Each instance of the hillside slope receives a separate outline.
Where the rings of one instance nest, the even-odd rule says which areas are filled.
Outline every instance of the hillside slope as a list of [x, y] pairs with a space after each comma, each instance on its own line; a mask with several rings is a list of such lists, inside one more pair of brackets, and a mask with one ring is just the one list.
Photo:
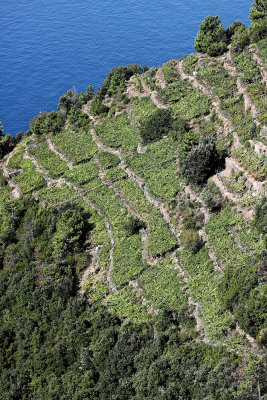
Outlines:
[[[29, 349], [45, 346], [56, 338], [60, 344], [64, 333], [61, 328], [53, 328], [50, 339], [45, 332], [43, 339], [36, 321], [29, 328], [30, 344], [16, 337], [18, 328], [15, 319], [26, 313], [22, 325], [44, 318], [45, 309], [36, 318], [33, 300], [20, 300], [20, 281], [28, 274], [24, 296], [44, 296], [48, 313], [56, 312], [60, 302], [70, 307], [69, 299], [82, 302], [82, 311], [73, 314], [73, 325], [85, 317], [86, 309], [103, 308], [121, 327], [126, 321], [138, 330], [150, 323], [160, 331], [164, 312], [172, 316], [170, 325], [176, 328], [182, 346], [197, 354], [202, 349], [205, 361], [199, 362], [214, 368], [223, 358], [235, 363], [228, 375], [235, 381], [236, 398], [245, 398], [247, 388], [262, 385], [266, 339], [266, 225], [263, 229], [266, 207], [267, 98], [266, 94], [266, 39], [234, 56], [230, 49], [221, 56], [213, 57], [197, 53], [132, 76], [123, 87], [109, 83], [109, 90], [101, 96], [93, 94], [68, 108], [63, 127], [51, 128], [48, 114], [32, 122], [31, 131], [2, 161], [1, 192], [0, 196], [2, 284], [4, 295], [3, 333], [7, 354], [3, 360], [7, 369], [12, 368], [28, 354]], [[24, 397], [14, 394], [7, 398], [30, 398], [34, 386], [36, 398], [46, 398], [42, 392], [46, 379], [38, 372], [33, 382], [30, 372], [23, 378], [17, 388], [28, 388]], [[135, 398], [204, 398], [209, 392], [171, 394], [161, 397], [151, 397], [140, 392], [141, 378], [135, 371], [142, 370], [138, 362], [129, 376], [135, 376]], [[89, 374], [76, 384], [86, 388], [84, 380], [98, 382], [98, 390], [103, 393], [106, 380]], [[54, 280], [63, 286], [50, 296], [46, 293]], [[90, 393], [78, 395], [70, 386], [66, 393], [76, 393], [74, 398], [99, 398]], [[168, 129], [161, 129], [158, 115], [171, 120]], [[86, 331], [90, 340], [97, 335], [88, 321]], [[101, 344], [86, 345], [83, 337], [83, 349], [97, 350]], [[124, 393], [116, 394], [114, 398], [130, 398], [126, 388]], [[234, 398], [232, 391], [223, 397], [217, 391], [216, 398]], [[202, 158], [208, 157], [209, 165], [202, 171]], [[79, 95], [70, 90], [65, 100]], [[155, 123], [160, 136], [153, 139]], [[65, 361], [66, 369], [76, 360], [77, 354], [72, 361]], [[152, 140], [143, 135], [151, 128]], [[10, 388], [6, 377], [2, 376], [5, 388]], [[110, 386], [115, 392], [116, 382], [115, 377]], [[71, 340], [68, 335], [66, 346], [72, 347]], [[164, 377], [160, 386], [170, 378]], [[48, 392], [51, 399], [52, 385]], [[102, 398], [110, 398], [108, 392]]]

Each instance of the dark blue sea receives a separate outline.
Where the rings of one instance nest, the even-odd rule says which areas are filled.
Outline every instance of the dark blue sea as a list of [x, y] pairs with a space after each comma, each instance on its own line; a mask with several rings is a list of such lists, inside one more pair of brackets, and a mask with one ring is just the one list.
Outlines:
[[21, 130], [27, 130], [31, 119], [42, 110], [49, 111], [56, 108], [60, 96], [75, 85], [77, 91], [84, 91], [90, 83], [97, 89], [102, 83], [110, 69], [117, 65], [126, 65], [132, 63], [146, 64], [150, 67], [159, 65], [172, 58], [178, 58], [193, 51], [192, 45], [200, 23], [208, 14], [220, 16], [225, 27], [237, 19], [249, 26], [249, 9], [252, 5], [252, 0], [149, 0], [143, 1], [121, 0], [0, 0], [0, 119], [4, 125], [5, 133], [15, 134]]

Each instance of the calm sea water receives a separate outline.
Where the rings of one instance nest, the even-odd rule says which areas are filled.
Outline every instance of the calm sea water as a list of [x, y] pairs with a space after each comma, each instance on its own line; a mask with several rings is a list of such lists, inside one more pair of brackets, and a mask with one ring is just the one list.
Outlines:
[[91, 83], [97, 90], [112, 67], [136, 62], [150, 66], [157, 66], [172, 58], [178, 58], [193, 51], [192, 46], [199, 25], [208, 14], [219, 15], [225, 27], [237, 19], [249, 26], [249, 9], [252, 5], [252, 0], [146, 0], [145, 2], [128, 0], [0, 0], [0, 120], [4, 123], [5, 132], [14, 134], [21, 130], [28, 129], [29, 121], [42, 110], [49, 111], [56, 108], [60, 96], [74, 85], [78, 91], [83, 91]]

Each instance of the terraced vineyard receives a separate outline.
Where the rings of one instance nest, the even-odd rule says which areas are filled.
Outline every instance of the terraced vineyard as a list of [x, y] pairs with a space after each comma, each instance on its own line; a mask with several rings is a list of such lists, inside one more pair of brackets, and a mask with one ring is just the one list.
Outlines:
[[[14, 151], [2, 160], [3, 179], [6, 183], [1, 192], [0, 220], [3, 225], [10, 216], [6, 211], [16, 199], [29, 194], [44, 208], [60, 210], [62, 206], [75, 205], [89, 213], [91, 265], [80, 270], [80, 292], [90, 303], [101, 302], [120, 318], [127, 318], [138, 324], [153, 318], [166, 308], [177, 313], [181, 321], [181, 329], [189, 336], [215, 346], [219, 344], [245, 358], [263, 356], [266, 337], [266, 322], [259, 315], [266, 305], [266, 290], [263, 286], [266, 275], [262, 270], [266, 264], [266, 238], [257, 229], [255, 223], [255, 210], [266, 198], [267, 161], [266, 156], [266, 77], [262, 71], [267, 67], [259, 58], [266, 57], [266, 41], [261, 41], [257, 50], [257, 56], [253, 56], [255, 48], [245, 48], [241, 54], [233, 57], [230, 49], [221, 58], [194, 54], [179, 60], [171, 60], [161, 67], [131, 78], [120, 98], [104, 97], [105, 104], [112, 104], [112, 112], [98, 116], [94, 116], [91, 100], [83, 109], [91, 118], [90, 128], [74, 132], [67, 128], [55, 134], [49, 133], [40, 138], [33, 134], [23, 139]], [[212, 138], [222, 160], [219, 165], [200, 186], [187, 179], [184, 169], [189, 154], [200, 145], [202, 140]], [[156, 140], [145, 144], [142, 138], [143, 121], [156, 115], [158, 109], [172, 111], [173, 128]], [[254, 298], [258, 299], [260, 313], [251, 305]]]

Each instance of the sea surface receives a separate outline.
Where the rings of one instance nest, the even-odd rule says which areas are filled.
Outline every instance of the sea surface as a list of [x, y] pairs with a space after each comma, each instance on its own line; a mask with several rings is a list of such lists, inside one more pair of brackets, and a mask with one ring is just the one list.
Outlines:
[[252, 6], [252, 0], [149, 0], [143, 1], [121, 0], [0, 0], [0, 119], [4, 125], [5, 133], [15, 134], [28, 129], [30, 120], [42, 110], [56, 109], [59, 97], [74, 85], [78, 91], [84, 91], [90, 83], [97, 89], [101, 85], [110, 69], [117, 65], [126, 65], [132, 63], [146, 64], [150, 67], [158, 66], [172, 58], [178, 58], [193, 51], [194, 38], [198, 31], [198, 26], [208, 14], [220, 16], [225, 28], [237, 19], [249, 26], [249, 10]]

